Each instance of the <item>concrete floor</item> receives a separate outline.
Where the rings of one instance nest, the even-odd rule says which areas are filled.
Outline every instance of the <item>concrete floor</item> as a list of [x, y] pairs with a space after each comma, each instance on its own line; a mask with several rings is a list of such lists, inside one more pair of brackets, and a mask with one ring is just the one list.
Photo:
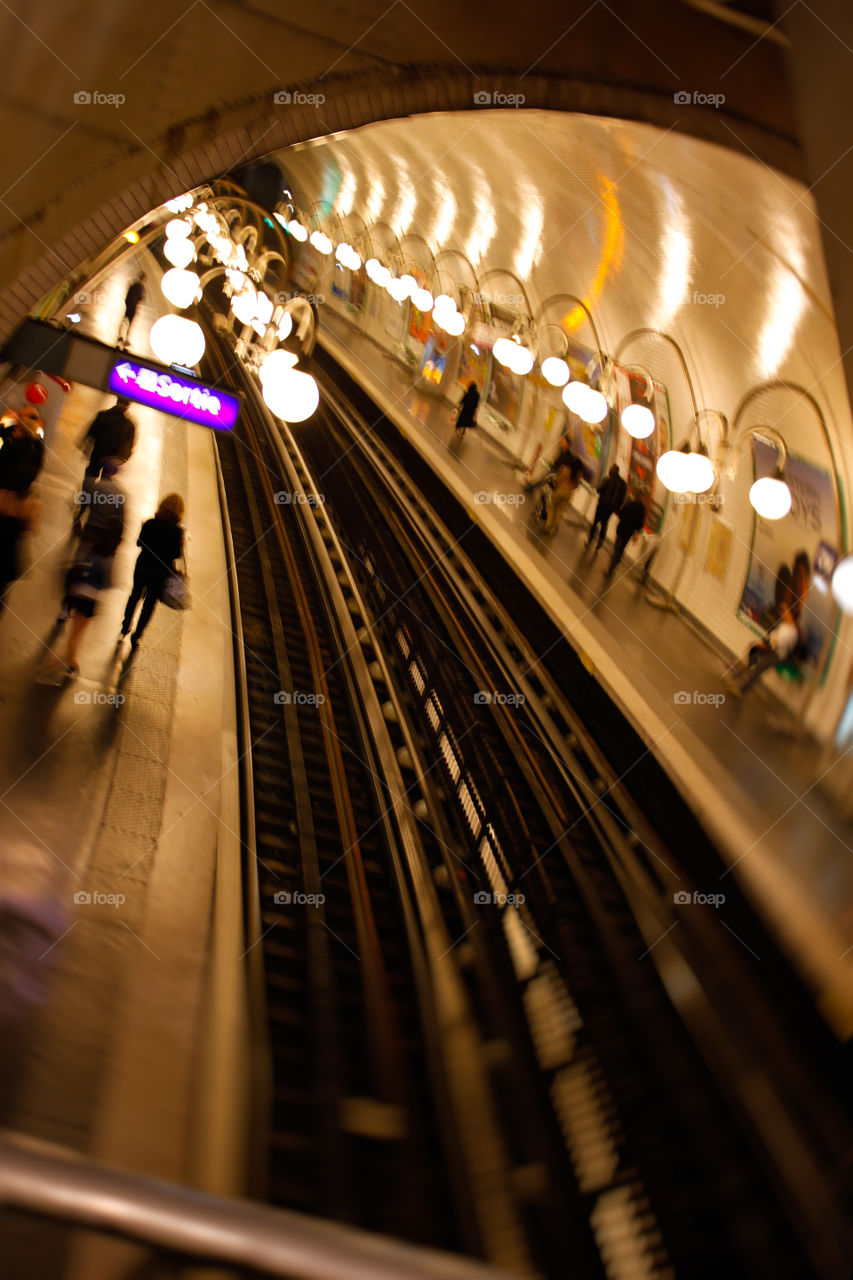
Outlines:
[[[521, 468], [502, 442], [483, 429], [467, 433], [461, 448], [450, 447], [453, 430], [447, 404], [412, 388], [412, 374], [327, 306], [319, 339], [363, 386], [462, 501], [590, 665], [670, 774], [729, 864], [720, 885], [704, 887], [707, 892], [723, 891], [729, 873], [738, 879], [814, 991], [818, 1005], [841, 1036], [853, 1035], [853, 826], [847, 817], [853, 772], [851, 761], [790, 735], [791, 720], [764, 690], [742, 701], [694, 701], [694, 697], [725, 694], [721, 678], [732, 659], [714, 648], [679, 617], [651, 606], [632, 564], [631, 547], [610, 582], [604, 577], [611, 558], [606, 549], [595, 555], [584, 547], [594, 497], [582, 488], [554, 537], [545, 540], [531, 520], [531, 502], [494, 501], [497, 495], [521, 495]], [[475, 501], [474, 495], [486, 493], [490, 501]]]

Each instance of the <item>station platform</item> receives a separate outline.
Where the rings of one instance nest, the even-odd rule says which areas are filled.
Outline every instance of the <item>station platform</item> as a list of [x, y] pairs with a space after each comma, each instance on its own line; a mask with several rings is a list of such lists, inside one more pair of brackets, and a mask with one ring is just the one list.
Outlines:
[[[522, 486], [523, 465], [486, 429], [469, 430], [457, 448], [447, 403], [412, 386], [412, 372], [327, 306], [319, 335], [319, 342], [362, 387], [443, 480], [565, 634], [667, 772], [720, 851], [724, 866], [719, 883], [702, 887], [706, 893], [724, 893], [727, 876], [735, 876], [810, 988], [825, 1018], [842, 1039], [853, 1035], [853, 829], [838, 798], [849, 794], [853, 780], [849, 756], [830, 753], [783, 722], [759, 688], [740, 702], [725, 696], [723, 677], [735, 656], [716, 649], [683, 616], [651, 606], [629, 549], [610, 580], [606, 578], [612, 542], [596, 554], [585, 547], [594, 499], [588, 487], [578, 490], [561, 526], [550, 539], [540, 533]], [[693, 691], [715, 700], [694, 700]], [[751, 641], [744, 627], [744, 650]]]
[[[213, 442], [207, 431], [133, 404], [137, 447], [118, 477], [126, 493], [125, 534], [116, 557], [114, 580], [81, 642], [79, 678], [58, 688], [35, 682], [53, 639], [72, 542], [70, 529], [86, 462], [78, 446], [91, 419], [114, 398], [78, 384], [66, 397], [58, 424], [48, 432], [45, 465], [33, 491], [43, 501], [42, 529], [24, 540], [25, 573], [12, 587], [0, 625], [0, 912], [8, 914], [0, 987], [0, 1017], [4, 1046], [1, 1125], [141, 1172], [223, 1193], [233, 1193], [234, 1151], [213, 1151], [209, 1109], [216, 1105], [226, 1124], [217, 1124], [215, 1140], [222, 1143], [234, 1097], [214, 1099], [217, 1071], [230, 1056], [233, 1082], [246, 1038], [238, 1025], [242, 998], [229, 974], [238, 974], [241, 939], [239, 811], [230, 611]], [[187, 559], [195, 607], [184, 614], [158, 605], [133, 661], [118, 633], [135, 563], [139, 528], [171, 490], [181, 493], [186, 503]], [[113, 344], [131, 276], [126, 266], [99, 282], [98, 305], [83, 318], [84, 331]], [[146, 335], [155, 316], [146, 300], [131, 332], [129, 352], [150, 357]], [[82, 1254], [68, 1276], [93, 1274]], [[231, 947], [230, 966], [217, 966], [216, 949]], [[33, 1224], [34, 1240], [46, 1228]]]

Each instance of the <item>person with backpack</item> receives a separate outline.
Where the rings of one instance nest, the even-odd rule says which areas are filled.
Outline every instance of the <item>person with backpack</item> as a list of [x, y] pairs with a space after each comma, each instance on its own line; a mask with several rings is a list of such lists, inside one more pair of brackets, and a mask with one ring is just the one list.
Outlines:
[[125, 609], [121, 631], [122, 638], [130, 633], [135, 612], [142, 599], [142, 607], [138, 622], [131, 638], [131, 651], [135, 653], [141, 637], [149, 622], [157, 603], [161, 598], [167, 579], [174, 570], [175, 561], [183, 557], [184, 543], [184, 530], [181, 523], [185, 508], [180, 494], [171, 493], [162, 500], [154, 516], [143, 524], [137, 542], [141, 550], [135, 566], [132, 589]]

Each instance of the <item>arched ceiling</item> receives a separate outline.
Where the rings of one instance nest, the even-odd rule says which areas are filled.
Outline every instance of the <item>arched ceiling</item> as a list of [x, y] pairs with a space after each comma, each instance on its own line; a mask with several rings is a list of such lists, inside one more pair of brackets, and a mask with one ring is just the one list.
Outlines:
[[[4, 60], [0, 113], [4, 141], [0, 209], [0, 290], [37, 263], [41, 282], [73, 270], [90, 235], [75, 231], [113, 199], [122, 205], [118, 213], [100, 215], [103, 236], [179, 190], [274, 148], [381, 119], [434, 110], [474, 108], [476, 92], [521, 94], [528, 105], [643, 120], [757, 155], [787, 172], [799, 173], [802, 162], [787, 91], [784, 50], [775, 28], [762, 38], [763, 16], [743, 27], [732, 21], [730, 6], [657, 0], [573, 0], [561, 5], [531, 0], [520, 10], [514, 0], [494, 0], [487, 9], [439, 0], [425, 6], [398, 0], [319, 1], [297, 13], [274, 0], [149, 0], [144, 4], [116, 0], [93, 7], [90, 0], [14, 0], [0, 7]], [[321, 93], [320, 107], [274, 102], [275, 91]], [[724, 101], [695, 100], [696, 95], [723, 94]]]
[[[342, 217], [353, 239], [367, 223], [386, 222], [397, 236], [423, 237], [434, 252], [453, 248], [468, 257], [479, 276], [500, 267], [520, 277], [535, 314], [552, 293], [582, 296], [595, 317], [604, 349], [614, 355], [627, 333], [644, 325], [667, 332], [683, 346], [701, 406], [720, 410], [731, 418], [743, 394], [768, 378], [783, 378], [811, 389], [828, 415], [839, 464], [853, 437], [814, 203], [801, 183], [724, 148], [646, 124], [570, 114], [505, 110], [501, 112], [461, 113], [382, 123], [278, 154], [277, 158], [300, 208]], [[623, 359], [647, 365], [668, 383], [677, 430], [691, 417], [685, 379], [666, 344], [653, 340], [626, 348]], [[489, 293], [506, 295], [510, 309], [525, 310], [512, 277], [490, 277]], [[793, 414], [782, 427], [793, 449], [804, 447], [809, 415]], [[441, 263], [458, 281], [470, 284], [470, 271], [463, 261], [447, 255]], [[415, 260], [430, 261], [416, 238], [402, 243]], [[592, 345], [589, 328], [578, 311], [578, 339]], [[374, 246], [395, 243], [382, 227], [373, 236]], [[560, 319], [573, 309], [549, 308], [547, 320]]]

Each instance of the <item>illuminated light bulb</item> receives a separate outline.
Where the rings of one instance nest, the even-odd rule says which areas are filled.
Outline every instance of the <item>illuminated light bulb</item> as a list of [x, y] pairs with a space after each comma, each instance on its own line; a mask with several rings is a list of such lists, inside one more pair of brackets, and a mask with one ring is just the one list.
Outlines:
[[287, 222], [283, 215], [278, 212], [274, 212], [273, 216], [278, 223], [285, 229], [287, 228]]
[[196, 250], [190, 238], [173, 238], [167, 240], [163, 248], [164, 257], [175, 267], [180, 268], [188, 267], [196, 258]]
[[840, 560], [836, 566], [832, 575], [831, 584], [832, 595], [838, 605], [846, 614], [853, 612], [853, 556], [848, 555]]
[[775, 477], [764, 477], [754, 482], [749, 491], [749, 501], [760, 517], [770, 520], [778, 520], [787, 515], [791, 509], [792, 499], [790, 488], [779, 475]]
[[569, 381], [570, 371], [567, 362], [561, 358], [552, 356], [546, 358], [541, 365], [541, 372], [548, 383], [555, 387], [562, 387]]
[[324, 255], [331, 253], [333, 247], [330, 238], [320, 231], [314, 231], [310, 237], [310, 242], [315, 249], [320, 253]]
[[266, 404], [276, 416], [289, 423], [304, 421], [314, 413], [319, 403], [319, 389], [314, 377], [291, 368], [267, 379], [263, 386], [263, 397]]
[[198, 324], [182, 316], [168, 315], [157, 320], [151, 328], [149, 335], [149, 343], [157, 358], [166, 364], [178, 364], [190, 369], [198, 364], [204, 353], [205, 347], [204, 334]]
[[356, 272], [361, 268], [362, 260], [358, 253], [354, 250], [352, 250], [350, 256], [348, 265], [352, 271]]
[[388, 287], [388, 291], [392, 298], [400, 304], [409, 296], [407, 287], [400, 279], [392, 279]]
[[231, 309], [238, 320], [245, 325], [251, 325], [255, 317], [257, 308], [257, 296], [254, 288], [248, 281], [244, 288], [231, 298]]
[[515, 344], [506, 338], [502, 337], [495, 342], [493, 346], [493, 354], [495, 359], [504, 367], [511, 367], [511, 362], [514, 357], [514, 352]]
[[185, 211], [193, 206], [194, 199], [191, 193], [186, 193], [165, 202], [165, 207], [171, 212], [176, 214]]
[[388, 268], [380, 264], [374, 275], [374, 281], [378, 286], [387, 290], [393, 280], [393, 276]]
[[304, 243], [308, 238], [308, 232], [306, 228], [295, 219], [293, 219], [287, 225], [287, 229], [290, 235], [299, 242]]
[[583, 421], [593, 425], [603, 421], [609, 411], [606, 399], [600, 391], [588, 387], [583, 398], [583, 406], [579, 414]]
[[292, 331], [293, 325], [292, 315], [288, 311], [281, 319], [277, 332], [278, 340], [284, 340], [289, 336]]
[[192, 225], [189, 220], [181, 218], [175, 218], [166, 223], [165, 230], [166, 237], [179, 239], [189, 236], [192, 230]]
[[252, 327], [254, 331], [261, 339], [265, 337], [267, 330], [267, 324], [256, 317], [252, 322]]
[[197, 273], [179, 268], [173, 268], [165, 273], [161, 280], [161, 291], [168, 301], [177, 308], [183, 309], [193, 304], [200, 295], [200, 281]]
[[427, 313], [432, 309], [433, 303], [433, 298], [431, 292], [425, 288], [417, 288], [412, 294], [412, 301], [416, 308], [422, 313]]
[[579, 381], [570, 381], [563, 389], [561, 397], [566, 407], [575, 414], [580, 415], [583, 404], [585, 394], [588, 389], [586, 385]]
[[136, 231], [131, 229], [124, 232], [123, 237], [129, 244], [135, 244], [139, 242], [139, 235]]
[[365, 269], [366, 273], [371, 280], [375, 282], [376, 273], [382, 264], [374, 257], [372, 257], [365, 262]]
[[[709, 457], [701, 452], [694, 452], [688, 455], [689, 469], [688, 473], [689, 481], [689, 492], [698, 493], [707, 492], [713, 485], [716, 477], [714, 465]], [[790, 508], [790, 492], [788, 505]]]
[[273, 381], [291, 370], [298, 362], [297, 354], [280, 349], [271, 352], [265, 357], [259, 369], [259, 377], [263, 386], [268, 380]]
[[621, 413], [620, 420], [622, 425], [630, 436], [639, 439], [646, 438], [652, 434], [655, 428], [655, 416], [646, 405], [633, 403], [624, 407]]
[[534, 363], [534, 357], [532, 352], [528, 349], [514, 342], [509, 345], [514, 348], [510, 359], [509, 366], [514, 373], [520, 376], [524, 376], [532, 370]]
[[452, 316], [448, 317], [444, 327], [451, 336], [458, 337], [464, 332], [466, 325], [464, 316], [460, 312], [455, 312]]
[[255, 313], [255, 317], [266, 324], [271, 320], [273, 312], [273, 304], [271, 300], [264, 290], [258, 290]]
[[406, 287], [406, 296], [411, 297], [417, 289], [418, 285], [416, 280], [411, 274], [405, 273], [400, 278], [401, 283]]
[[690, 485], [692, 477], [690, 459], [691, 455], [680, 449], [665, 451], [656, 462], [656, 474], [665, 488], [674, 493], [685, 493], [690, 491]]

